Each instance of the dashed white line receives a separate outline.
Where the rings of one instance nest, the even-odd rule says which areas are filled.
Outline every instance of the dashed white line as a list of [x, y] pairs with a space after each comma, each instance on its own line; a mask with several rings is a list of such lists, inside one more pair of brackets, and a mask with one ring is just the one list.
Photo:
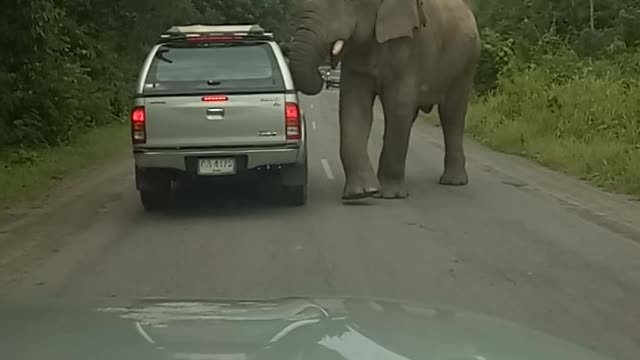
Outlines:
[[145, 340], [151, 344], [155, 344], [155, 342], [146, 332], [142, 326], [139, 322], [136, 322], [135, 324], [136, 328], [139, 333]]
[[312, 126], [313, 130], [316, 130], [317, 129], [316, 122], [314, 121], [312, 121]]
[[321, 162], [326, 175], [329, 180], [334, 180], [335, 178], [334, 174], [327, 159], [322, 159]]

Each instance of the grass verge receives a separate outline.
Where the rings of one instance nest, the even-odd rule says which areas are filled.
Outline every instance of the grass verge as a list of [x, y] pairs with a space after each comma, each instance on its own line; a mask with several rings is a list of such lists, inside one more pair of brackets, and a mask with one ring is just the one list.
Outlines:
[[611, 76], [588, 75], [560, 82], [553, 81], [544, 69], [523, 72], [506, 81], [494, 95], [475, 100], [469, 111], [467, 131], [477, 139], [497, 151], [520, 155], [533, 159], [546, 166], [589, 181], [608, 190], [640, 196], [640, 104], [637, 96], [638, 86], [625, 79]]
[[25, 202], [37, 201], [42, 198], [59, 183], [66, 178], [77, 175], [104, 161], [108, 161], [116, 156], [125, 154], [130, 149], [128, 126], [123, 124], [118, 124], [92, 129], [67, 146], [31, 151], [24, 151], [0, 153], [0, 211], [8, 209]]

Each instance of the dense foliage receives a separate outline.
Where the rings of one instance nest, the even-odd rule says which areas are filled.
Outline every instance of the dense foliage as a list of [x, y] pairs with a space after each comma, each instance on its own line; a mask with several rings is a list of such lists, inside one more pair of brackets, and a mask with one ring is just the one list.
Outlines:
[[567, 49], [571, 52], [570, 56], [586, 59], [610, 59], [622, 54], [636, 51], [640, 45], [640, 3], [636, 0], [594, 0], [593, 29], [591, 27], [590, 0], [476, 0], [476, 9], [484, 43], [483, 59], [478, 76], [478, 86], [482, 93], [496, 88], [499, 75], [506, 70], [507, 65], [522, 65], [516, 69], [521, 70], [523, 65], [538, 64], [548, 64], [550, 60], [549, 55], [561, 54], [566, 55]]
[[471, 111], [469, 130], [484, 142], [500, 150], [529, 156], [551, 166], [594, 181], [609, 188], [640, 194], [640, 69], [640, 3], [636, 0], [594, 0], [593, 25], [591, 19], [590, 0], [476, 0], [476, 6], [484, 42], [482, 60], [476, 80], [476, 91], [480, 95]]
[[0, 83], [0, 150], [54, 146], [68, 142], [87, 128], [123, 120], [128, 109], [132, 86], [145, 51], [161, 31], [176, 23], [260, 23], [284, 40], [290, 31], [292, 7], [297, 0], [31, 0], [6, 0], [0, 15]]

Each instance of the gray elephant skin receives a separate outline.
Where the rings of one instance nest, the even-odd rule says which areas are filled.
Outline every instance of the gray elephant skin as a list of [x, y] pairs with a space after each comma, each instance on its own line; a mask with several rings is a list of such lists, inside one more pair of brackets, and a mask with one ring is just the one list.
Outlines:
[[[480, 52], [480, 38], [474, 14], [465, 0], [307, 0], [303, 5], [303, 11], [295, 32], [289, 56], [292, 73], [298, 89], [306, 95], [316, 95], [323, 89], [323, 80], [317, 66], [330, 54], [333, 67], [342, 62], [339, 116], [340, 120], [340, 156], [346, 179], [343, 194], [344, 201], [375, 197], [390, 199], [406, 198], [408, 194], [405, 183], [405, 165], [411, 130], [420, 110], [428, 114], [437, 105], [443, 131], [445, 147], [444, 171], [439, 180], [440, 184], [459, 186], [468, 184], [463, 139], [466, 114]], [[384, 110], [385, 128], [382, 149], [376, 175], [367, 151], [373, 116], [373, 106], [378, 96]]]

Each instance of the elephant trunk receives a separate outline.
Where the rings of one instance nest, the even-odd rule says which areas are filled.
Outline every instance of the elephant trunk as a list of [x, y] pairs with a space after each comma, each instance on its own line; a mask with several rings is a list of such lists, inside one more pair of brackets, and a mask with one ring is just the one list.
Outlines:
[[297, 88], [303, 93], [307, 95], [317, 95], [322, 89], [324, 81], [318, 69], [323, 57], [324, 52], [329, 50], [324, 48], [324, 45], [317, 33], [314, 30], [314, 18], [306, 18], [296, 30], [294, 36], [294, 41], [289, 55], [291, 67], [292, 75]]

